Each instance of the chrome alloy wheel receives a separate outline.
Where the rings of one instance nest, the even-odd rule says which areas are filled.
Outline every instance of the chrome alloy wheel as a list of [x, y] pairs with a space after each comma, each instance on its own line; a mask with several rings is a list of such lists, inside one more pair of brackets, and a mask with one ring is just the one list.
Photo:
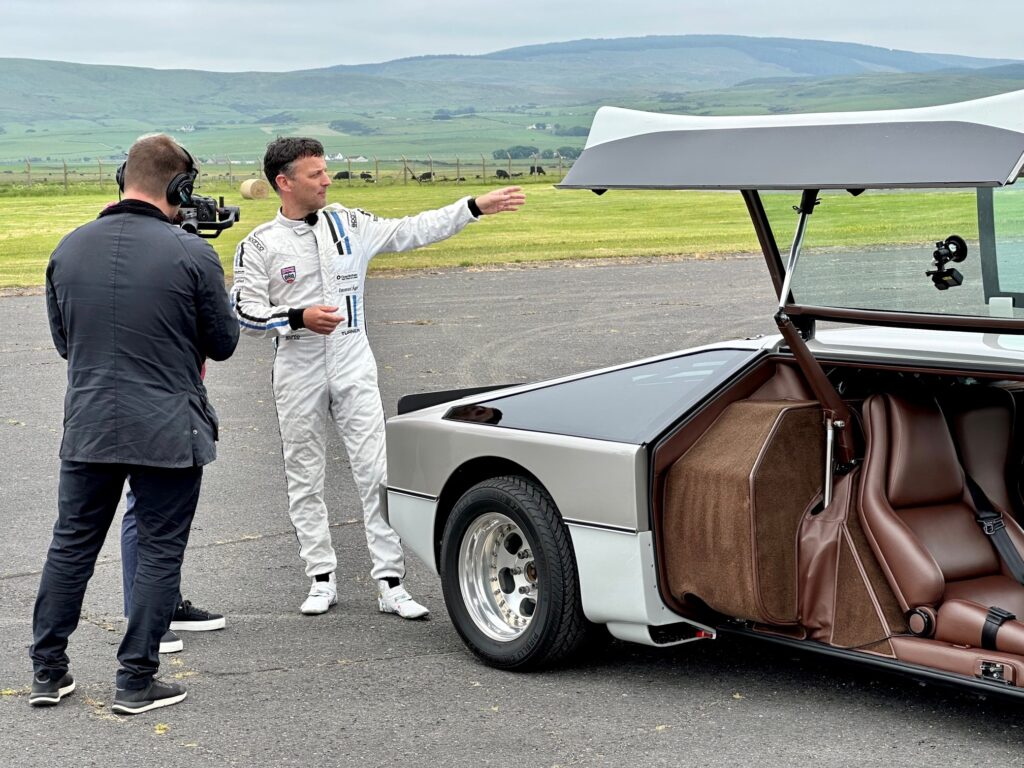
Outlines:
[[511, 641], [521, 636], [529, 625], [536, 608], [539, 595], [536, 565], [525, 536], [520, 528], [507, 516], [494, 512], [486, 512], [473, 520], [465, 532], [459, 551], [458, 572], [460, 590], [469, 614], [476, 627], [489, 638], [501, 642]]

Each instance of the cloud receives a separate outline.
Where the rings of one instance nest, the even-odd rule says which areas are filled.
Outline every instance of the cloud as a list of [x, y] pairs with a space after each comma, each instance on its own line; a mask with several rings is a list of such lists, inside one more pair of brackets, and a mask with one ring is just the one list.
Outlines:
[[301, 4], [267, 0], [182, 0], [170, 5], [109, 0], [102, 4], [63, 0], [6, 0], [0, 13], [0, 50], [7, 56], [164, 68], [279, 71], [382, 61], [428, 54], [478, 54], [521, 45], [594, 37], [619, 37], [658, 34], [728, 34], [827, 39], [922, 51], [1024, 59], [1024, 4], [1018, 0], [995, 0], [970, 4], [957, 0], [932, 0], [928, 3], [895, 3], [890, 0], [825, 0], [799, 5], [733, 0], [646, 0], [642, 3], [624, 3], [620, 0], [519, 0], [505, 17], [475, 0], [391, 0], [387, 3], [339, 3], [332, 0], [308, 0]]

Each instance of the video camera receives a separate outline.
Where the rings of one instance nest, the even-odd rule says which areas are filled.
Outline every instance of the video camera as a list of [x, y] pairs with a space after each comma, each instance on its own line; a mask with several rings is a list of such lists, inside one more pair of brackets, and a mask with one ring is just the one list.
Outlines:
[[926, 276], [931, 277], [933, 283], [938, 290], [944, 291], [961, 285], [963, 281], [963, 276], [957, 269], [945, 266], [950, 262], [961, 263], [966, 258], [968, 251], [967, 244], [963, 238], [954, 234], [941, 241], [936, 242], [936, 248], [933, 254], [933, 265], [935, 269], [925, 272]]
[[236, 206], [225, 206], [223, 195], [218, 201], [210, 197], [193, 194], [189, 205], [182, 205], [174, 222], [184, 230], [208, 239], [218, 237], [222, 231], [229, 228], [236, 222], [240, 220], [240, 208]]

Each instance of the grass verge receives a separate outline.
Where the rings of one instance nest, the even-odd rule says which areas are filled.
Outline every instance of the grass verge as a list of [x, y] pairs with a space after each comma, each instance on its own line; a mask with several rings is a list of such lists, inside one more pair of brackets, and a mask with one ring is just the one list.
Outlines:
[[[527, 205], [517, 213], [487, 217], [450, 240], [404, 254], [381, 254], [371, 263], [372, 271], [481, 266], [575, 259], [662, 256], [706, 257], [760, 251], [741, 196], [735, 192], [611, 191], [601, 197], [587, 191], [558, 190], [546, 183], [526, 183]], [[954, 231], [968, 238], [976, 236], [972, 191], [932, 193], [913, 192], [900, 195], [900, 216], [891, 215], [892, 194], [880, 193], [855, 199], [842, 193], [828, 196], [820, 209], [842, 214], [813, 216], [807, 237], [818, 244], [861, 246], [866, 243], [931, 242]], [[112, 199], [112, 192], [86, 188], [65, 193], [57, 188], [48, 196], [0, 197], [0, 289], [35, 288], [42, 285], [48, 256], [65, 233], [90, 220]], [[393, 218], [444, 205], [464, 195], [480, 195], [494, 185], [413, 184], [381, 187], [335, 182], [328, 199]], [[230, 276], [234, 247], [252, 228], [274, 216], [278, 203], [276, 197], [264, 200], [243, 200], [235, 187], [215, 186], [200, 190], [203, 194], [226, 197], [226, 203], [241, 205], [241, 222], [211, 242]], [[765, 195], [765, 205], [778, 229], [776, 233], [782, 250], [787, 249], [796, 218], [789, 208], [799, 200], [796, 194]]]

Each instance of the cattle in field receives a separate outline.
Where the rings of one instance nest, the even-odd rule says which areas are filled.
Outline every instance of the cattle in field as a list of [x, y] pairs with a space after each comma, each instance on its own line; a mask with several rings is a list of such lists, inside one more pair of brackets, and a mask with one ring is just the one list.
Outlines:
[[365, 181], [373, 180], [373, 176], [369, 171], [364, 171], [359, 173], [359, 178]]
[[513, 178], [521, 177], [523, 175], [522, 172], [514, 172], [511, 174]]
[[340, 171], [335, 174], [333, 178], [336, 180], [346, 180], [350, 178], [350, 173], [347, 171]]
[[465, 182], [466, 180], [466, 178], [461, 176], [456, 179], [456, 182]]
[[419, 182], [432, 182], [436, 176], [433, 172], [428, 171], [413, 177]]
[[530, 176], [537, 175], [546, 175], [546, 174], [542, 166], [537, 165], [535, 166], [530, 166]]
[[500, 179], [509, 179], [510, 177], [509, 172], [503, 169], [496, 169], [495, 176]]

